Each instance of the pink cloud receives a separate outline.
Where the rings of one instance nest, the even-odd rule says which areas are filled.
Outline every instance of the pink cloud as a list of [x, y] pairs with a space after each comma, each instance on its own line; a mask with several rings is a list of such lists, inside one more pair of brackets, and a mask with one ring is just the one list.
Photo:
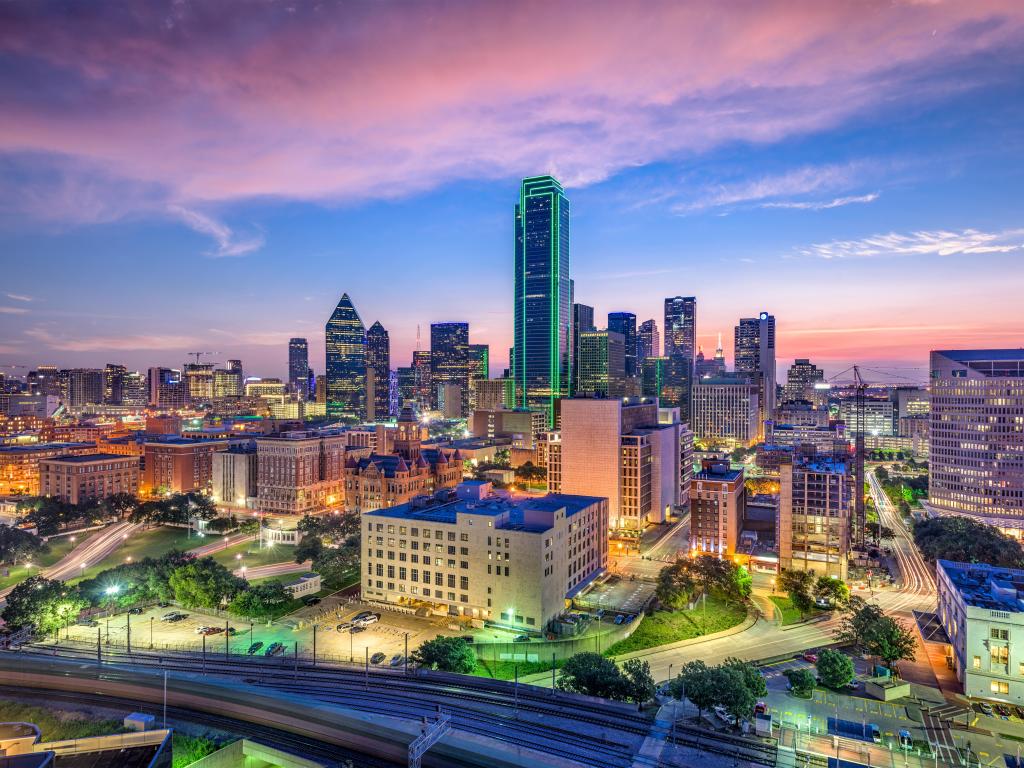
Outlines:
[[416, 4], [390, 5], [240, 3], [63, 6], [23, 3], [0, 7], [0, 53], [17, 63], [0, 74], [0, 151], [55, 153], [136, 183], [161, 185], [172, 204], [266, 196], [319, 200], [343, 200], [408, 194], [452, 179], [556, 172], [572, 185], [594, 182], [627, 167], [705, 149], [732, 140], [763, 142], [831, 126], [885, 101], [969, 86], [938, 74], [927, 88], [920, 79], [975, 53], [1020, 41], [1024, 8], [1013, 0], [938, 3], [778, 0], [753, 4], [650, 2], [639, 7], [615, 3]]

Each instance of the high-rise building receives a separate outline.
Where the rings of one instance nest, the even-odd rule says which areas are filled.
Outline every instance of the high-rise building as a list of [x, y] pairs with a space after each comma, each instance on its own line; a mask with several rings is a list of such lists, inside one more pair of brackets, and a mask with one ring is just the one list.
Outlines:
[[212, 457], [212, 493], [215, 503], [224, 506], [246, 508], [248, 500], [257, 496], [257, 450], [255, 442], [232, 444], [227, 450], [215, 452]]
[[421, 411], [427, 411], [432, 407], [434, 398], [431, 368], [431, 352], [427, 350], [415, 350], [413, 354], [412, 367], [415, 373], [415, 385], [417, 409]]
[[713, 555], [719, 557], [731, 557], [736, 551], [746, 504], [746, 495], [743, 469], [733, 470], [728, 460], [713, 460], [705, 459], [702, 463], [702, 469], [693, 475], [690, 486], [690, 544], [692, 553]]
[[1024, 350], [1019, 349], [932, 351], [930, 357], [930, 432], [929, 503], [939, 513], [971, 516], [995, 526], [1018, 539], [1024, 538]]
[[288, 380], [289, 390], [300, 395], [304, 398], [308, 397], [308, 375], [309, 371], [308, 356], [308, 344], [305, 338], [296, 337], [289, 340], [288, 349]]
[[149, 404], [153, 406], [172, 409], [183, 408], [188, 404], [188, 390], [179, 370], [160, 367], [151, 367], [148, 372], [148, 382]]
[[580, 353], [577, 361], [578, 377], [577, 392], [581, 395], [620, 398], [624, 396], [625, 388], [625, 342], [622, 334], [609, 330], [585, 332], [580, 334]]
[[194, 404], [205, 403], [212, 400], [214, 392], [214, 365], [210, 363], [185, 363], [184, 368], [184, 377], [189, 399]]
[[213, 372], [213, 397], [215, 400], [224, 398], [239, 397], [244, 393], [244, 383], [241, 374], [229, 369], [215, 369]]
[[624, 356], [625, 376], [632, 379], [638, 375], [638, 368], [637, 361], [638, 347], [636, 317], [633, 313], [623, 312], [614, 312], [608, 314], [608, 330], [622, 335], [624, 343]]
[[[377, 320], [366, 333], [367, 393], [367, 417], [369, 421], [384, 421], [391, 417], [390, 371], [390, 344], [388, 331]], [[372, 389], [372, 398], [369, 396]]]
[[895, 436], [897, 421], [895, 404], [889, 400], [865, 399], [860, 407], [863, 421], [859, 422], [857, 417], [858, 405], [856, 399], [844, 399], [839, 402], [839, 418], [845, 422], [848, 434], [855, 435], [861, 423], [865, 435], [874, 436]]
[[678, 408], [681, 420], [685, 423], [692, 423], [693, 367], [693, 360], [683, 355], [676, 355], [665, 358], [659, 398], [663, 407]]
[[60, 398], [62, 394], [60, 389], [59, 374], [57, 367], [50, 365], [39, 365], [37, 369], [29, 372], [26, 378], [29, 388], [30, 393], [35, 394], [50, 395]]
[[[468, 414], [469, 376], [469, 328], [468, 323], [450, 322], [431, 324], [431, 346], [430, 355], [432, 394], [432, 408], [439, 409], [441, 388], [450, 385], [457, 387], [460, 394], [461, 406], [457, 409], [459, 416]], [[446, 389], [448, 410], [451, 414], [456, 410], [450, 390]]]
[[665, 382], [668, 358], [661, 356], [648, 356], [641, 361], [641, 396], [661, 398], [662, 389]]
[[341, 298], [326, 325], [327, 412], [330, 417], [361, 421], [366, 418], [366, 337], [365, 328], [349, 296], [346, 292]]
[[598, 330], [594, 324], [594, 312], [593, 307], [578, 303], [573, 303], [573, 358], [574, 362], [573, 377], [573, 393], [578, 392], [578, 362], [580, 351], [580, 333]]
[[69, 455], [41, 460], [39, 464], [40, 476], [40, 492], [42, 496], [53, 497], [70, 504], [83, 504], [88, 501], [102, 499], [115, 494], [126, 493], [134, 496], [138, 492], [140, 471], [139, 466], [140, 462], [138, 456], [126, 456], [103, 453], [85, 455]]
[[783, 388], [783, 402], [790, 402], [801, 400], [811, 400], [814, 384], [824, 382], [824, 371], [806, 359], [796, 359], [787, 372], [787, 381]]
[[638, 369], [644, 359], [655, 357], [661, 356], [661, 348], [660, 337], [657, 324], [654, 319], [649, 319], [640, 324], [638, 332]]
[[104, 372], [97, 369], [73, 369], [68, 371], [68, 386], [66, 404], [72, 408], [103, 403], [104, 387]]
[[176, 493], [196, 490], [207, 492], [212, 489], [213, 469], [213, 453], [228, 449], [228, 440], [196, 440], [179, 437], [164, 438], [145, 442], [144, 447], [142, 490], [150, 494], [169, 492]]
[[401, 366], [397, 368], [397, 395], [399, 406], [399, 413], [406, 402], [411, 401], [417, 402], [416, 371], [412, 366], [405, 367]]
[[797, 456], [783, 458], [780, 468], [780, 500], [778, 529], [779, 563], [782, 569], [812, 571], [818, 574], [845, 579], [851, 535], [851, 517], [853, 484], [851, 471], [846, 462], [835, 458], [818, 456], [806, 457]]
[[148, 402], [148, 398], [146, 382], [146, 378], [138, 371], [126, 372], [122, 380], [122, 399], [121, 404], [125, 406], [138, 407], [145, 407]]
[[664, 299], [664, 353], [667, 358], [679, 355], [693, 359], [696, 351], [696, 298], [679, 296]]
[[757, 318], [741, 318], [735, 329], [735, 372], [748, 375], [758, 386], [759, 408], [759, 432], [762, 432], [765, 421], [772, 418], [775, 409], [776, 391], [776, 333], [774, 316], [762, 311]]
[[515, 212], [515, 253], [514, 350], [513, 375], [517, 390], [517, 406], [544, 411], [551, 426], [555, 424], [555, 400], [569, 396], [573, 372], [572, 289], [570, 283], [570, 204], [560, 184], [550, 176], [524, 178]]
[[128, 372], [125, 366], [119, 364], [107, 363], [104, 369], [104, 380], [103, 403], [113, 405], [121, 405], [123, 400], [124, 375]]
[[468, 351], [469, 411], [478, 407], [475, 398], [475, 383], [482, 380], [486, 380], [490, 377], [489, 370], [490, 365], [489, 356], [489, 344], [469, 344]]
[[473, 410], [490, 410], [503, 408], [505, 400], [506, 379], [477, 379], [471, 383], [472, 389]]
[[759, 399], [758, 386], [745, 374], [732, 374], [727, 376], [701, 379], [695, 382], [693, 388], [693, 418], [691, 423], [696, 439], [708, 446], [720, 446], [728, 449], [752, 447], [757, 441], [759, 433]]
[[346, 457], [346, 437], [344, 432], [334, 431], [320, 433], [313, 431], [293, 431], [278, 434], [261, 436], [256, 439], [257, 459], [257, 507], [261, 512], [284, 514], [306, 514], [341, 508], [344, 503], [344, 468]]

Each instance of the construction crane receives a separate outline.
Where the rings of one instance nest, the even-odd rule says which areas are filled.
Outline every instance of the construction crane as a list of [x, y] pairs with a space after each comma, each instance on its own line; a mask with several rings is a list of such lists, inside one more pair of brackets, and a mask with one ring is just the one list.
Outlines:
[[222, 354], [219, 352], [208, 352], [205, 351], [201, 352], [192, 352], [186, 353], [190, 356], [195, 356], [195, 364], [198, 365], [200, 361], [200, 357], [204, 355], [213, 356]]

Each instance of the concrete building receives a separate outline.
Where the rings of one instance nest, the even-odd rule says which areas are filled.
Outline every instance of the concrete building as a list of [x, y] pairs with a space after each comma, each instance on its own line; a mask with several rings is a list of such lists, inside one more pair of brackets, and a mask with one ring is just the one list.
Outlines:
[[547, 467], [549, 491], [566, 493], [593, 493], [608, 499], [609, 522], [614, 530], [642, 530], [650, 524], [662, 523], [687, 507], [689, 500], [688, 482], [692, 471], [692, 432], [680, 421], [677, 409], [660, 409], [656, 400], [631, 402], [614, 399], [571, 398], [562, 401], [561, 430], [554, 434], [548, 432], [538, 444], [538, 460]]
[[930, 413], [931, 398], [928, 390], [920, 387], [899, 387], [890, 394], [897, 404], [897, 419], [919, 417], [928, 417]]
[[488, 410], [503, 409], [505, 401], [506, 379], [497, 379], [477, 378], [471, 382], [472, 391], [471, 398], [474, 405], [474, 410]]
[[734, 329], [735, 371], [740, 374], [747, 374], [758, 387], [759, 432], [765, 421], [773, 418], [776, 402], [776, 324], [774, 316], [762, 310], [756, 318], [742, 318]]
[[226, 450], [213, 453], [212, 476], [212, 492], [214, 501], [219, 505], [241, 508], [246, 508], [257, 495], [257, 446], [253, 443], [233, 444]]
[[59, 407], [61, 401], [57, 396], [41, 394], [15, 394], [4, 395], [5, 407], [4, 412], [10, 416], [33, 416], [43, 419], [51, 417]]
[[472, 617], [519, 630], [541, 632], [566, 610], [568, 601], [607, 569], [608, 501], [598, 497], [552, 494], [539, 498], [513, 498], [492, 493], [489, 482], [472, 481], [433, 497], [421, 497], [403, 505], [362, 514], [362, 599], [414, 606], [427, 606], [436, 612]]
[[7, 445], [0, 446], [0, 496], [13, 495], [40, 495], [40, 461], [63, 456], [76, 456], [97, 453], [96, 443], [90, 442], [78, 442], [72, 443], [63, 442], [59, 443], [39, 443]]
[[765, 443], [777, 446], [786, 446], [793, 447], [810, 446], [814, 448], [817, 453], [831, 455], [843, 449], [848, 443], [845, 433], [845, 424], [838, 422], [832, 425], [818, 426], [811, 426], [803, 424], [769, 424], [768, 431], [765, 437]]
[[967, 696], [1024, 704], [1024, 570], [1003, 568], [981, 563], [965, 563], [937, 560], [936, 567], [937, 611], [939, 621], [948, 638], [953, 666]]
[[783, 403], [776, 408], [775, 423], [795, 426], [826, 427], [829, 423], [829, 412], [827, 408], [817, 408], [811, 400], [796, 400]]
[[609, 330], [583, 332], [579, 333], [579, 354], [576, 364], [578, 368], [577, 385], [577, 393], [582, 395], [620, 398], [624, 396], [626, 384], [625, 351], [625, 339], [622, 334]]
[[214, 397], [214, 365], [210, 363], [186, 363], [183, 372], [189, 399], [192, 404], [208, 403]]
[[216, 452], [228, 449], [228, 440], [199, 440], [180, 437], [169, 437], [146, 442], [144, 446], [144, 469], [141, 489], [144, 493], [179, 492], [197, 491], [208, 492], [212, 489], [213, 471], [213, 456]]
[[344, 468], [347, 439], [344, 432], [335, 430], [320, 432], [309, 430], [298, 430], [256, 437], [257, 495], [257, 509], [263, 513], [300, 515], [341, 508], [344, 500]]
[[779, 562], [782, 569], [808, 570], [820, 574], [846, 579], [847, 560], [851, 538], [850, 524], [853, 486], [851, 469], [845, 461], [826, 457], [805, 457], [797, 455], [790, 460], [783, 459], [780, 466], [779, 551]]
[[720, 557], [730, 557], [736, 552], [746, 504], [746, 494], [743, 469], [732, 470], [728, 461], [707, 459], [702, 462], [702, 469], [693, 475], [690, 487], [690, 546], [692, 554], [710, 554]]
[[135, 495], [139, 492], [139, 458], [105, 453], [96, 453], [83, 455], [57, 457], [40, 461], [40, 495], [55, 497], [64, 502], [76, 505], [90, 500], [103, 499], [114, 494], [125, 493]]
[[706, 445], [718, 445], [730, 450], [739, 447], [750, 447], [758, 441], [760, 434], [759, 386], [744, 375], [736, 374], [702, 379], [694, 381], [692, 410], [693, 414], [691, 425], [696, 439]]
[[453, 420], [461, 418], [463, 414], [464, 391], [459, 384], [448, 382], [437, 382], [436, 387], [436, 409], [443, 419]]
[[931, 381], [929, 504], [941, 513], [968, 515], [998, 527], [1016, 538], [1024, 538], [1024, 349], [1010, 350], [960, 350], [932, 351], [930, 359]]
[[80, 408], [84, 406], [99, 404], [103, 403], [104, 383], [104, 371], [97, 369], [72, 369], [67, 372], [67, 395], [64, 401], [69, 408]]
[[[890, 400], [865, 399], [863, 406], [863, 429], [865, 435], [884, 436], [895, 436], [896, 417], [895, 404]], [[854, 399], [844, 399], [839, 402], [839, 418], [846, 423], [848, 435], [855, 435], [858, 423], [857, 418], [857, 405]]]
[[473, 436], [490, 438], [503, 437], [512, 438], [514, 447], [531, 449], [535, 447], [538, 435], [545, 431], [547, 420], [546, 415], [542, 412], [521, 409], [509, 410], [500, 407], [491, 409], [478, 409], [473, 412], [470, 423]]
[[816, 384], [824, 382], [824, 371], [806, 359], [796, 359], [793, 364], [788, 370], [786, 383], [783, 388], [783, 402], [787, 402], [809, 400]]

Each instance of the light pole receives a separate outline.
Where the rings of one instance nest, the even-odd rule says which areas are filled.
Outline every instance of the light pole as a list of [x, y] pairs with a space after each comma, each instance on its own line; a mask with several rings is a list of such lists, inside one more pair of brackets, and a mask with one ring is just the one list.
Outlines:
[[154, 617], [151, 616], [150, 621], [150, 649], [153, 649], [154, 644], [153, 639]]

